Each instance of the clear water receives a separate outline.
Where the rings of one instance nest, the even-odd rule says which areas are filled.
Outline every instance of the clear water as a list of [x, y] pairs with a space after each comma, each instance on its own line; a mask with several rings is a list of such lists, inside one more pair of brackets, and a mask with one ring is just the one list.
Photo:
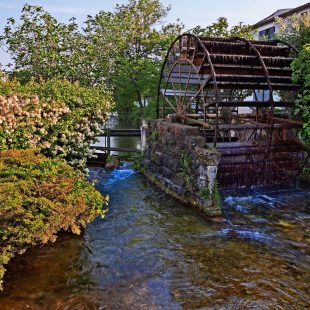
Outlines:
[[310, 191], [269, 189], [258, 192], [223, 192], [224, 222], [212, 222], [197, 210], [181, 204], [152, 186], [140, 175], [125, 165], [122, 169], [108, 172], [98, 168], [91, 168], [91, 178], [99, 180], [97, 186], [100, 191], [110, 195], [109, 212], [104, 220], [98, 219], [91, 223], [80, 237], [62, 233], [56, 243], [33, 249], [13, 261], [5, 278], [6, 286], [0, 297], [0, 309], [175, 309], [310, 309], [310, 212]]

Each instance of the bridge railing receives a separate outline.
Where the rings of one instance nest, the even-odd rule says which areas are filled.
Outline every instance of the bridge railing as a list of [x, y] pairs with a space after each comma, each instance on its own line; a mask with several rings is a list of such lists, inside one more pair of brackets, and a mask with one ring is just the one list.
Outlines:
[[137, 148], [123, 147], [119, 147], [111, 146], [111, 138], [114, 137], [139, 137], [140, 139], [141, 144], [142, 148], [143, 148], [144, 134], [143, 125], [140, 129], [138, 128], [124, 128], [120, 129], [112, 128], [104, 128], [102, 132], [98, 138], [104, 138], [102, 144], [91, 145], [90, 149], [98, 150], [98, 151], [107, 153], [109, 156], [113, 151], [118, 152], [123, 152], [127, 153], [134, 152], [138, 152], [142, 150]]

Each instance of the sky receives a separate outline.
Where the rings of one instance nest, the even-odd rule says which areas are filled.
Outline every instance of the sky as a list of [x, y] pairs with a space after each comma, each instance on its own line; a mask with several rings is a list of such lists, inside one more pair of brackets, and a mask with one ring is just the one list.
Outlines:
[[[217, 20], [217, 18], [222, 16], [227, 17], [231, 25], [241, 22], [249, 24], [253, 24], [271, 14], [278, 9], [287, 8], [293, 8], [307, 3], [307, 0], [162, 0], [163, 5], [171, 5], [171, 10], [165, 22], [174, 22], [178, 18], [185, 24], [186, 28], [191, 28], [198, 25], [202, 26], [206, 26]], [[102, 10], [113, 10], [117, 3], [122, 4], [127, 2], [127, 0], [49, 0], [0, 0], [0, 30], [1, 34], [7, 19], [11, 17], [18, 19], [21, 9], [25, 3], [42, 6], [50, 13], [60, 21], [64, 22], [68, 21], [71, 17], [76, 17], [78, 22], [82, 24], [88, 14], [93, 15]], [[0, 50], [0, 63], [5, 64], [9, 61], [9, 56]]]

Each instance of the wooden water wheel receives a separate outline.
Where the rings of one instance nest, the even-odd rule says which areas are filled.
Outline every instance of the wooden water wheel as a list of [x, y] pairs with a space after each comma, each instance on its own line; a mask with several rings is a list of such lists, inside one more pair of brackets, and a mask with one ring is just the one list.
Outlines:
[[177, 121], [201, 127], [201, 132], [206, 138], [206, 144], [217, 148], [221, 155], [218, 173], [219, 182], [221, 186], [248, 186], [289, 183], [298, 176], [309, 157], [309, 149], [298, 140], [297, 131], [304, 124], [291, 120], [289, 111], [294, 107], [294, 96], [301, 86], [292, 83], [290, 65], [293, 59], [292, 55], [298, 52], [291, 46], [279, 41], [252, 41], [240, 38], [216, 38], [198, 37], [191, 34], [185, 34], [178, 37], [171, 45], [168, 51], [162, 67], [158, 93], [157, 114], [162, 117], [168, 114], [175, 114]]

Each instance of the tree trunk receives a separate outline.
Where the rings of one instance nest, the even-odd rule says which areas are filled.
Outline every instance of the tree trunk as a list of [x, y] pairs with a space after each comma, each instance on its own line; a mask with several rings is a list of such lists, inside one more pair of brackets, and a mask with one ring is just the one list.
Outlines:
[[137, 97], [139, 105], [141, 112], [142, 113], [144, 106], [143, 107], [143, 102], [142, 98], [141, 93], [138, 89], [136, 92], [137, 93]]

